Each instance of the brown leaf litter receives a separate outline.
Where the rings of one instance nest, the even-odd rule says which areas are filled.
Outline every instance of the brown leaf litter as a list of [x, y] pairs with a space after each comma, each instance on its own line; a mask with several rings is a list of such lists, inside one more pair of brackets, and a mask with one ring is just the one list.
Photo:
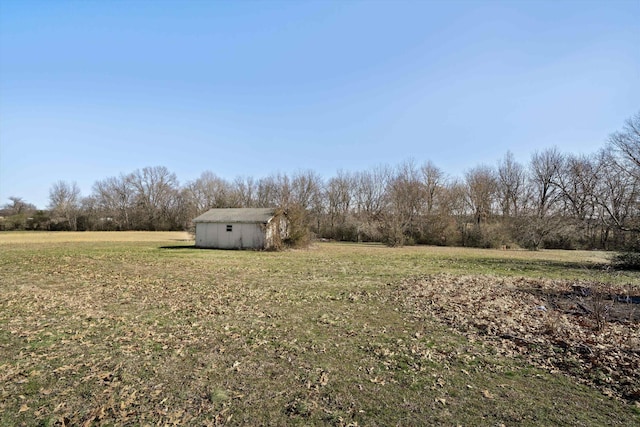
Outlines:
[[544, 279], [504, 278], [485, 276], [455, 276], [443, 274], [408, 280], [401, 284], [400, 288], [407, 305], [417, 316], [434, 318], [462, 333], [472, 341], [488, 342], [500, 354], [513, 357], [523, 357], [533, 365], [555, 373], [561, 372], [599, 389], [606, 395], [622, 399], [640, 406], [640, 289], [632, 286]]

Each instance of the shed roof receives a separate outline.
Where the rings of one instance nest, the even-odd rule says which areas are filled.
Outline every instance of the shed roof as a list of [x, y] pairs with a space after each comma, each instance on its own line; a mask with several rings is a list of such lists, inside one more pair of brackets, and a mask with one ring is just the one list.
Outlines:
[[195, 218], [193, 222], [229, 223], [268, 223], [275, 215], [275, 208], [222, 208], [218, 209], [212, 209]]

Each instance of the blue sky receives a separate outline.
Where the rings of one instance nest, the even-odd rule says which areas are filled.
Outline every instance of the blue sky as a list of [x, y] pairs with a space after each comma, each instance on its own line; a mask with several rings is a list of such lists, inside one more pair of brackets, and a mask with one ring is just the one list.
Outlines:
[[555, 146], [565, 152], [592, 153], [603, 147], [609, 134], [621, 128], [625, 120], [640, 110], [640, 1], [192, 1], [29, 1], [7, 0], [0, 2], [0, 206], [16, 195], [45, 209], [50, 186], [57, 180], [76, 181], [86, 196], [95, 181], [147, 166], [167, 166], [183, 183], [196, 178], [207, 169], [227, 179], [311, 169], [328, 178], [340, 170], [357, 171], [383, 164], [396, 165], [412, 157], [419, 164], [429, 159], [453, 177], [480, 164], [494, 165], [509, 150], [524, 164], [534, 151]]

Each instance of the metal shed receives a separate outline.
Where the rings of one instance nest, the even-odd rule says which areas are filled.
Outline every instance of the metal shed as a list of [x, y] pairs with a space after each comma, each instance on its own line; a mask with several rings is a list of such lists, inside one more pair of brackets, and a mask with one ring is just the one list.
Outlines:
[[212, 209], [194, 219], [197, 247], [206, 248], [233, 249], [268, 249], [280, 247], [281, 241], [287, 237], [288, 224], [285, 216], [273, 208], [227, 208], [225, 209]]

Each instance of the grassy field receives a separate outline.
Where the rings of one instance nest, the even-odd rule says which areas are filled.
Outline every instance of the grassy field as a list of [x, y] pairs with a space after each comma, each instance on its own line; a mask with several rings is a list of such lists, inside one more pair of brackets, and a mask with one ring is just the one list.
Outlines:
[[561, 251], [529, 252], [426, 247], [388, 248], [379, 245], [319, 243], [307, 250], [271, 252], [196, 250], [186, 233], [0, 233], [0, 425], [335, 425], [339, 426], [402, 425], [639, 425], [639, 406], [614, 399], [567, 376], [538, 369], [518, 357], [505, 357], [490, 345], [470, 339], [407, 304], [400, 283], [407, 279], [442, 273], [477, 276], [486, 281], [499, 276], [583, 280], [640, 286], [640, 274], [612, 272], [604, 268], [609, 258], [603, 252]]

